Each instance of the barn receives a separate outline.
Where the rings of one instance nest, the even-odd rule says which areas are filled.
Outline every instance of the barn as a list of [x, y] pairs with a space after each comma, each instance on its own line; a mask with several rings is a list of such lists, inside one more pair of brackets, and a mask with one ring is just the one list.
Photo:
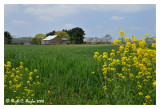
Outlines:
[[65, 38], [61, 38], [60, 36], [56, 35], [51, 35], [47, 37], [46, 38], [41, 40], [41, 44], [44, 45], [54, 45], [67, 44], [67, 39]]

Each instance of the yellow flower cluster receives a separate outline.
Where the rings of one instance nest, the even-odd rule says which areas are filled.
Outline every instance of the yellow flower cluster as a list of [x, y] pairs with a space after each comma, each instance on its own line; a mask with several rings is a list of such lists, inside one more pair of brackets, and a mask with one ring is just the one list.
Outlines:
[[126, 33], [122, 30], [118, 33], [120, 33], [120, 36], [124, 36], [125, 34]]
[[145, 34], [146, 39], [149, 39], [150, 37], [150, 35], [149, 34]]
[[[117, 81], [115, 81], [113, 80], [124, 81], [128, 81], [128, 83], [133, 84], [134, 87], [135, 85], [135, 93], [140, 96], [144, 96], [144, 97], [146, 101], [144, 104], [150, 104], [151, 102], [153, 90], [155, 91], [156, 82], [155, 78], [156, 80], [156, 52], [155, 45], [156, 47], [156, 42], [154, 42], [152, 45], [152, 49], [151, 47], [150, 49], [146, 41], [142, 39], [138, 40], [133, 36], [130, 38], [132, 39], [126, 38], [125, 39], [126, 44], [122, 46], [120, 40], [114, 40], [113, 43], [115, 45], [119, 45], [119, 50], [115, 52], [115, 50], [113, 49], [110, 54], [109, 56], [107, 52], [105, 52], [101, 55], [97, 52], [94, 53], [94, 59], [100, 60], [102, 60], [97, 62], [102, 62], [104, 63], [102, 67], [102, 74], [104, 77], [104, 84], [108, 84], [106, 85], [109, 86], [110, 82], [113, 81], [115, 85]], [[120, 31], [120, 35], [124, 35], [124, 31]], [[149, 35], [147, 33], [145, 36], [149, 37]], [[155, 41], [157, 39], [156, 38], [152, 39]], [[118, 86], [114, 85], [115, 88]], [[101, 58], [98, 57], [101, 56]], [[112, 89], [114, 89], [113, 86]]]
[[114, 45], [120, 45], [121, 43], [119, 39], [115, 40], [113, 42]]
[[13, 99], [11, 98], [16, 99], [30, 99], [35, 96], [36, 92], [35, 94], [35, 90], [38, 86], [39, 88], [39, 75], [36, 68], [34, 71], [34, 74], [33, 72], [29, 72], [28, 68], [24, 68], [24, 63], [22, 62], [20, 62], [20, 66], [19, 66], [16, 68], [11, 68], [12, 66], [11, 67], [11, 62], [9, 61], [5, 64], [4, 65], [4, 69], [5, 67], [4, 72], [5, 70], [4, 75], [4, 79], [5, 97], [8, 98]]
[[104, 90], [107, 90], [107, 86], [105, 86], [107, 85], [103, 86]]
[[125, 42], [129, 42], [131, 40], [129, 38], [125, 38]]

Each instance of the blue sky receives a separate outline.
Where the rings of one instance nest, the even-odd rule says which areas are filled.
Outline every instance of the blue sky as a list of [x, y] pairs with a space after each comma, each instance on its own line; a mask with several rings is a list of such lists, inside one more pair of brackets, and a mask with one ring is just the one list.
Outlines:
[[151, 5], [147, 4], [147, 5], [136, 5], [132, 4], [126, 5], [117, 4], [119, 5], [114, 4], [114, 5], [110, 4], [92, 5], [79, 5], [81, 4], [75, 5], [62, 4], [54, 5], [27, 5], [5, 4], [4, 7], [4, 27], [5, 31], [8, 31], [13, 35], [17, 37], [26, 37], [30, 36], [34, 37], [35, 34], [41, 33], [45, 34], [52, 31], [53, 30], [59, 31], [63, 29], [70, 29], [76, 27], [81, 27], [85, 32], [85, 37], [103, 37], [107, 34], [109, 34], [115, 39], [119, 38], [119, 32], [120, 30], [124, 30], [126, 34], [125, 37], [131, 37], [133, 34], [137, 39], [143, 38], [146, 33], [153, 37], [155, 36], [156, 24], [156, 5], [151, 4]]

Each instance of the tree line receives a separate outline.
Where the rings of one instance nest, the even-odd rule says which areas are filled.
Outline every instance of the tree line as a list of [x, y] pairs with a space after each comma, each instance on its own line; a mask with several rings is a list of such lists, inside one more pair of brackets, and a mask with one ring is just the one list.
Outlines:
[[112, 43], [112, 39], [111, 35], [107, 34], [105, 36], [100, 38], [101, 37], [87, 37], [83, 40], [87, 43], [100, 44], [104, 44], [104, 43], [108, 44]]
[[32, 40], [32, 43], [35, 44], [41, 44], [41, 40], [48, 36], [53, 35], [57, 35], [63, 38], [66, 38], [67, 40], [67, 44], [83, 44], [84, 43], [83, 38], [84, 40], [85, 31], [81, 28], [78, 27], [68, 30], [63, 29], [62, 31], [57, 31], [57, 32], [54, 30], [48, 33], [44, 34], [41, 33], [36, 35], [35, 36]]
[[48, 36], [53, 35], [57, 35], [63, 38], [66, 38], [67, 40], [67, 44], [75, 44], [92, 43], [98, 43], [96, 44], [103, 43], [112, 43], [112, 37], [108, 34], [101, 38], [97, 37], [86, 37], [86, 38], [84, 37], [85, 33], [85, 32], [82, 28], [78, 27], [70, 29], [69, 30], [65, 29], [64, 29], [60, 31], [56, 31], [54, 30], [45, 34], [41, 33], [36, 34], [33, 38], [31, 37], [14, 38], [13, 37], [8, 31], [5, 31], [4, 34], [4, 43], [7, 44], [22, 44], [26, 41], [36, 45], [40, 45], [41, 44], [41, 40], [47, 37]]
[[[41, 40], [45, 38], [50, 35], [57, 35], [63, 38], [66, 38], [67, 39], [67, 43], [70, 44], [82, 44], [84, 43], [83, 39], [84, 39], [85, 32], [82, 28], [78, 27], [74, 28], [68, 30], [64, 29], [60, 31], [56, 31], [54, 30], [45, 34], [41, 33], [36, 34], [34, 37], [33, 39], [32, 37], [31, 43], [33, 44], [37, 44], [37, 45], [41, 44]], [[13, 42], [13, 36], [7, 31], [5, 31], [4, 34], [4, 44], [12, 44]]]

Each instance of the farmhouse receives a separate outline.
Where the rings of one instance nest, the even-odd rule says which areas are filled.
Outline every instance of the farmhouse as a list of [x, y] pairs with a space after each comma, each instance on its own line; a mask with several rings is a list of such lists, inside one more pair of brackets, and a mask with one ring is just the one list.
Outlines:
[[66, 44], [67, 43], [67, 39], [65, 38], [61, 38], [60, 36], [56, 35], [51, 35], [47, 37], [46, 38], [41, 40], [41, 44], [44, 45], [55, 45]]

